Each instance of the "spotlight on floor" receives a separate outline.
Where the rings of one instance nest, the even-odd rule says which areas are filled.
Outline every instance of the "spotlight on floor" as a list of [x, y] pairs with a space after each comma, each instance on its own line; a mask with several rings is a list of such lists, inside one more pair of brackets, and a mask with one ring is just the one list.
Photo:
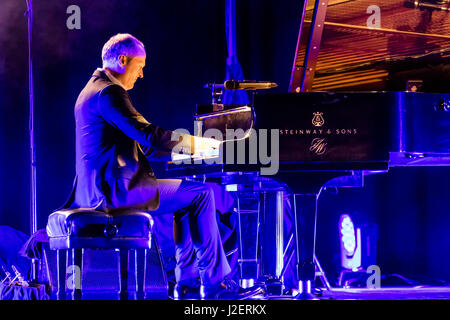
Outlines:
[[341, 259], [341, 267], [345, 269], [356, 271], [361, 267], [361, 230], [358, 228], [355, 229], [355, 226], [349, 214], [342, 214], [339, 220], [340, 237]]
[[[364, 221], [359, 213], [345, 213], [340, 216], [338, 228], [339, 232], [341, 266], [341, 270], [338, 282], [339, 286], [347, 287], [354, 286], [359, 287], [364, 284], [367, 277], [366, 268], [376, 264], [376, 257], [378, 234], [378, 229], [376, 225]], [[355, 218], [360, 218], [358, 219], [360, 223], [355, 223]]]

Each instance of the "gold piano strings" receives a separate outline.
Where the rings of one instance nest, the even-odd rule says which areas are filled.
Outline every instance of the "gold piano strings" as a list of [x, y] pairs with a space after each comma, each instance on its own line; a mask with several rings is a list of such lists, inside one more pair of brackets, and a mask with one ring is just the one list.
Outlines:
[[[353, 25], [340, 23], [329, 22], [325, 21], [325, 26], [342, 27], [340, 28], [355, 29], [365, 31], [375, 32], [384, 33], [382, 34], [388, 33], [402, 35], [424, 37], [439, 39], [445, 40], [449, 40], [450, 36], [446, 35], [432, 34], [421, 33], [408, 31], [404, 31], [392, 29], [382, 28], [371, 28], [364, 26]], [[304, 23], [311, 23], [311, 20], [305, 20]]]

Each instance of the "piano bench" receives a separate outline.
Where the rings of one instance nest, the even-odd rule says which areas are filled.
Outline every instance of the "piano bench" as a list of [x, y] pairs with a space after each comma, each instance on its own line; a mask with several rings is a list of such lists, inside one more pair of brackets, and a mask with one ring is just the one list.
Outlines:
[[[154, 222], [150, 214], [141, 211], [131, 210], [125, 210], [111, 214], [105, 212], [89, 209], [64, 209], [52, 213], [48, 219], [46, 230], [49, 238], [49, 246], [51, 250], [56, 250], [57, 256], [57, 281], [58, 285], [57, 300], [66, 299], [66, 272], [73, 272], [72, 281], [72, 300], [82, 300], [81, 280], [83, 272], [83, 257], [84, 249], [115, 249], [120, 251], [119, 268], [119, 294], [121, 300], [128, 300], [128, 291], [127, 287], [129, 251], [133, 250], [135, 254], [136, 299], [144, 299], [145, 293], [145, 271], [147, 250], [151, 248], [153, 226]], [[72, 254], [72, 264], [69, 268], [73, 270], [66, 270], [68, 253]]]

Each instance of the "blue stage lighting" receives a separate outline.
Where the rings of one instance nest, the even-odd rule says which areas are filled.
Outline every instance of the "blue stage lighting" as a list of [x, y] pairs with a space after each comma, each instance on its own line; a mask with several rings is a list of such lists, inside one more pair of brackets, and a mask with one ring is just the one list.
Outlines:
[[342, 214], [339, 220], [339, 229], [341, 249], [341, 264], [343, 269], [349, 269], [354, 271], [358, 270], [361, 266], [361, 230], [355, 227], [350, 215], [346, 214]]
[[348, 215], [343, 215], [341, 218], [340, 224], [340, 228], [341, 240], [348, 255], [353, 255], [356, 245], [356, 240], [354, 227], [353, 223], [351, 219]]

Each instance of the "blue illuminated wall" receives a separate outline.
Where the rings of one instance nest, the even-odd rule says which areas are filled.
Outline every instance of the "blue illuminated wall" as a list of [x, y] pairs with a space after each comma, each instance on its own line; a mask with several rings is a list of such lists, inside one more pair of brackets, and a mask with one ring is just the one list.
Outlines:
[[[202, 87], [206, 82], [223, 82], [225, 75], [226, 45], [224, 24], [224, 1], [176, 1], [60, 0], [56, 1], [34, 0], [34, 27], [35, 88], [38, 176], [38, 228], [44, 227], [49, 213], [63, 203], [71, 190], [74, 173], [74, 131], [73, 108], [77, 95], [101, 62], [100, 53], [103, 43], [112, 35], [119, 32], [131, 32], [145, 43], [149, 57], [143, 79], [138, 81], [131, 95], [137, 109], [149, 120], [169, 129], [192, 128], [192, 117], [196, 103], [209, 103], [210, 93]], [[450, 189], [448, 178], [450, 171], [446, 168], [423, 168], [419, 169], [397, 169], [386, 175], [367, 178], [365, 189], [344, 191], [338, 196], [324, 195], [319, 208], [318, 243], [318, 256], [332, 274], [337, 265], [334, 256], [338, 253], [337, 222], [342, 211], [357, 211], [380, 225], [379, 260], [382, 271], [424, 275], [450, 280], [450, 225], [449, 200]], [[29, 233], [29, 157], [27, 79], [27, 40], [25, 10], [25, 0], [1, 0], [0, 8], [0, 225], [8, 225]], [[287, 92], [298, 32], [301, 1], [237, 0], [237, 52], [246, 79], [273, 81], [279, 83], [278, 92]], [[70, 30], [66, 27], [67, 7], [74, 4], [81, 8], [81, 30]]]

